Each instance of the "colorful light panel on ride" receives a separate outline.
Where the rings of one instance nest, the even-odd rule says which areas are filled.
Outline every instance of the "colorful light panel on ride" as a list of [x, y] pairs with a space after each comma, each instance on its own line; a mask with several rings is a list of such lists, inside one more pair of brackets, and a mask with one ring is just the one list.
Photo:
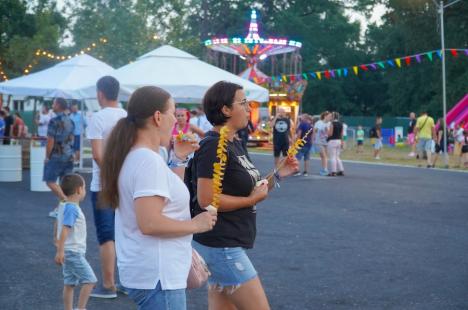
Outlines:
[[266, 59], [268, 56], [287, 53], [295, 51], [302, 47], [302, 43], [294, 40], [289, 40], [286, 38], [261, 38], [258, 32], [257, 14], [255, 10], [252, 10], [251, 15], [251, 20], [248, 35], [244, 38], [237, 37], [231, 38], [213, 38], [205, 41], [205, 46], [219, 52], [227, 53], [237, 55], [248, 60], [248, 64], [252, 65]]

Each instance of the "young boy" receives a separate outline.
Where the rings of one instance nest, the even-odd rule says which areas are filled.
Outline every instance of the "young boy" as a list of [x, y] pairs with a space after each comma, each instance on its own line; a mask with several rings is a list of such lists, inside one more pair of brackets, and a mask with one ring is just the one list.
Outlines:
[[357, 129], [356, 137], [357, 145], [357, 153], [362, 153], [363, 151], [364, 138], [364, 134], [365, 134], [363, 129], [361, 125], [359, 125]]
[[68, 174], [63, 177], [60, 184], [61, 189], [66, 197], [66, 201], [59, 206], [55, 229], [54, 237], [56, 241], [57, 250], [55, 258], [55, 262], [63, 267], [64, 284], [63, 297], [65, 310], [73, 310], [73, 299], [74, 287], [82, 284], [77, 309], [85, 309], [88, 299], [97, 279], [91, 267], [85, 258], [86, 248], [86, 221], [84, 215], [79, 206], [79, 202], [83, 200], [86, 194], [84, 178], [77, 174]]

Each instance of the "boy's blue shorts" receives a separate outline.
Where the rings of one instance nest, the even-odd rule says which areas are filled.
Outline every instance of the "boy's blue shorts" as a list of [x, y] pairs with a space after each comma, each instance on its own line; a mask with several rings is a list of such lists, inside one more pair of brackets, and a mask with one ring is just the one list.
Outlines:
[[63, 269], [64, 285], [76, 286], [77, 285], [91, 283], [96, 283], [97, 279], [91, 267], [87, 261], [84, 254], [82, 253], [71, 251], [65, 251], [65, 255], [64, 260]]

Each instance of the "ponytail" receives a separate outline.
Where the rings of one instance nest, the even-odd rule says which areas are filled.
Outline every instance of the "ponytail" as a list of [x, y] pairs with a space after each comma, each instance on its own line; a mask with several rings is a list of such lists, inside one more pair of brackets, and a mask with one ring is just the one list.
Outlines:
[[101, 170], [101, 179], [102, 189], [100, 198], [103, 203], [110, 204], [112, 208], [116, 209], [119, 203], [118, 180], [124, 162], [132, 147], [136, 143], [137, 135], [139, 130], [145, 128], [148, 119], [153, 116], [156, 111], [163, 113], [168, 109], [168, 102], [170, 98], [170, 94], [161, 88], [153, 86], [146, 86], [138, 89], [133, 93], [129, 101], [128, 108], [128, 117], [119, 120], [113, 129], [106, 143]]
[[103, 158], [106, 159], [102, 162], [101, 173], [101, 179], [102, 189], [100, 198], [103, 203], [110, 204], [113, 209], [117, 208], [119, 196], [118, 191], [118, 178], [125, 159], [136, 140], [137, 130], [136, 124], [127, 117], [120, 119], [112, 131], [107, 141]]

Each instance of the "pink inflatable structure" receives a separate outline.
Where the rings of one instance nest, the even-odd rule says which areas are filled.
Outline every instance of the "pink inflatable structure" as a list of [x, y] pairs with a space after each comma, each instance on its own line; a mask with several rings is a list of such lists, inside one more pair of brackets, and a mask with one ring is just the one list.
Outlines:
[[456, 104], [447, 114], [446, 121], [447, 124], [450, 125], [453, 123], [456, 125], [463, 123], [468, 130], [468, 94], [466, 94], [463, 99]]

